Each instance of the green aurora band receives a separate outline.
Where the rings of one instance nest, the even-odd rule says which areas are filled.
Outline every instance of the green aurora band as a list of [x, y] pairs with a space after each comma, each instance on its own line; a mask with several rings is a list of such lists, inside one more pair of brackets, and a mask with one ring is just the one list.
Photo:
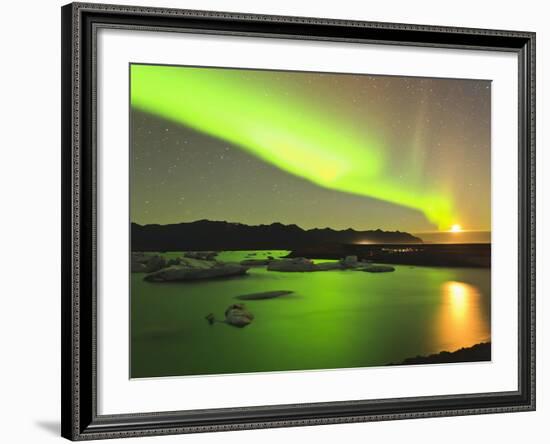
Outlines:
[[373, 132], [366, 136], [364, 129], [358, 128], [329, 109], [319, 109], [302, 98], [289, 96], [270, 89], [266, 94], [266, 82], [259, 78], [243, 80], [242, 70], [146, 65], [132, 64], [131, 69], [131, 107], [189, 127], [195, 130], [226, 141], [289, 173], [329, 189], [371, 197], [421, 211], [429, 221], [437, 225], [440, 230], [447, 230], [454, 221], [453, 204], [449, 196], [432, 189], [392, 179], [392, 167], [385, 148]]

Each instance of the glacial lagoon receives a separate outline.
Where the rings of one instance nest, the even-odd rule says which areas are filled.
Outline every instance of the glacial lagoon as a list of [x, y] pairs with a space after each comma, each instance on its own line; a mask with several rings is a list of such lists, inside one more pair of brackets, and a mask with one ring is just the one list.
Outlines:
[[[130, 302], [131, 316], [131, 378], [344, 368], [379, 366], [400, 362], [406, 358], [455, 350], [490, 340], [491, 272], [486, 268], [453, 268], [395, 265], [395, 271], [390, 273], [369, 273], [352, 270], [336, 270], [317, 272], [286, 272], [268, 271], [265, 266], [252, 266], [245, 276], [188, 282], [146, 282], [143, 273], [132, 273]], [[243, 303], [254, 316], [254, 321], [242, 329], [220, 322], [209, 323], [205, 317], [211, 312], [216, 319], [223, 320], [225, 310], [230, 304]], [[286, 251], [235, 251], [219, 253], [217, 260], [236, 261], [286, 256]], [[291, 291], [293, 293], [270, 299], [241, 301], [237, 296], [266, 291]], [[180, 256], [182, 253], [162, 253], [167, 258]]]

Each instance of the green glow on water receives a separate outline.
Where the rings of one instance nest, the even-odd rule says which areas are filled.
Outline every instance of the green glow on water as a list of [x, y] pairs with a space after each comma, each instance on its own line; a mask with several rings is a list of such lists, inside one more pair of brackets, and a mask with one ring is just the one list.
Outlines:
[[[195, 130], [229, 142], [289, 173], [329, 189], [371, 197], [421, 211], [429, 221], [437, 225], [439, 229], [446, 230], [456, 221], [451, 196], [441, 190], [419, 185], [415, 180], [404, 181], [393, 174], [393, 164], [402, 160], [388, 158], [382, 138], [373, 130], [368, 130], [369, 115], [364, 116], [364, 128], [359, 128], [342, 114], [312, 105], [305, 96], [296, 95], [288, 96], [269, 83], [272, 72], [256, 71], [253, 78], [243, 78], [243, 70], [141, 65], [131, 65], [131, 104], [134, 108], [187, 126]], [[412, 177], [422, 177], [422, 171], [413, 171]]]
[[[490, 269], [456, 269], [450, 268], [397, 266], [394, 273], [371, 274], [355, 271], [338, 271], [307, 273], [283, 273], [266, 271], [265, 267], [253, 267], [245, 277], [196, 282], [156, 284], [143, 281], [143, 274], [132, 273], [131, 320], [131, 373], [134, 378], [145, 377], [341, 368], [377, 366], [400, 361], [406, 358], [470, 346], [490, 339]], [[240, 302], [236, 296], [257, 291], [292, 290], [293, 294], [269, 300], [246, 301], [246, 305], [256, 318], [250, 325], [241, 329], [220, 323], [209, 325], [204, 316], [213, 312], [217, 319], [223, 319], [224, 310], [232, 303]], [[223, 252], [218, 259], [239, 260], [246, 258], [246, 252]], [[256, 252], [255, 258], [266, 257], [268, 252]]]

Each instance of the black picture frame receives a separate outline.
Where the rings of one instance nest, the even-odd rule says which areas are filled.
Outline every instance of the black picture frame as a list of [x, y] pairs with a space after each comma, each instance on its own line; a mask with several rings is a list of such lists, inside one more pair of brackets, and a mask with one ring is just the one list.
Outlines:
[[[535, 33], [527, 32], [458, 28], [315, 18], [272, 16], [95, 4], [73, 3], [62, 7], [62, 98], [62, 391], [62, 437], [77, 440], [293, 426], [524, 411], [535, 410]], [[186, 411], [156, 412], [102, 416], [97, 414], [96, 347], [96, 201], [95, 72], [96, 30], [102, 27], [209, 33], [218, 34], [385, 44], [514, 52], [519, 60], [519, 131], [518, 148], [519, 170], [518, 196], [519, 208], [519, 268], [518, 391], [357, 401], [350, 401]]]

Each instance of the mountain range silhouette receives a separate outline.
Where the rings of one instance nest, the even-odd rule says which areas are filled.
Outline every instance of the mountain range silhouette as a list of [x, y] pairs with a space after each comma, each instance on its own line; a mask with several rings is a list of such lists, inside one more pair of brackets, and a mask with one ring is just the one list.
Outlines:
[[131, 223], [131, 247], [132, 251], [243, 250], [281, 249], [286, 250], [329, 244], [358, 244], [362, 243], [389, 244], [423, 243], [421, 239], [405, 232], [376, 230], [358, 231], [353, 229], [337, 230], [329, 228], [317, 228], [305, 230], [294, 224], [286, 225], [279, 223], [273, 223], [269, 225], [250, 225], [221, 221], [199, 220], [194, 222], [162, 225], [156, 224], [140, 225], [135, 223]]

